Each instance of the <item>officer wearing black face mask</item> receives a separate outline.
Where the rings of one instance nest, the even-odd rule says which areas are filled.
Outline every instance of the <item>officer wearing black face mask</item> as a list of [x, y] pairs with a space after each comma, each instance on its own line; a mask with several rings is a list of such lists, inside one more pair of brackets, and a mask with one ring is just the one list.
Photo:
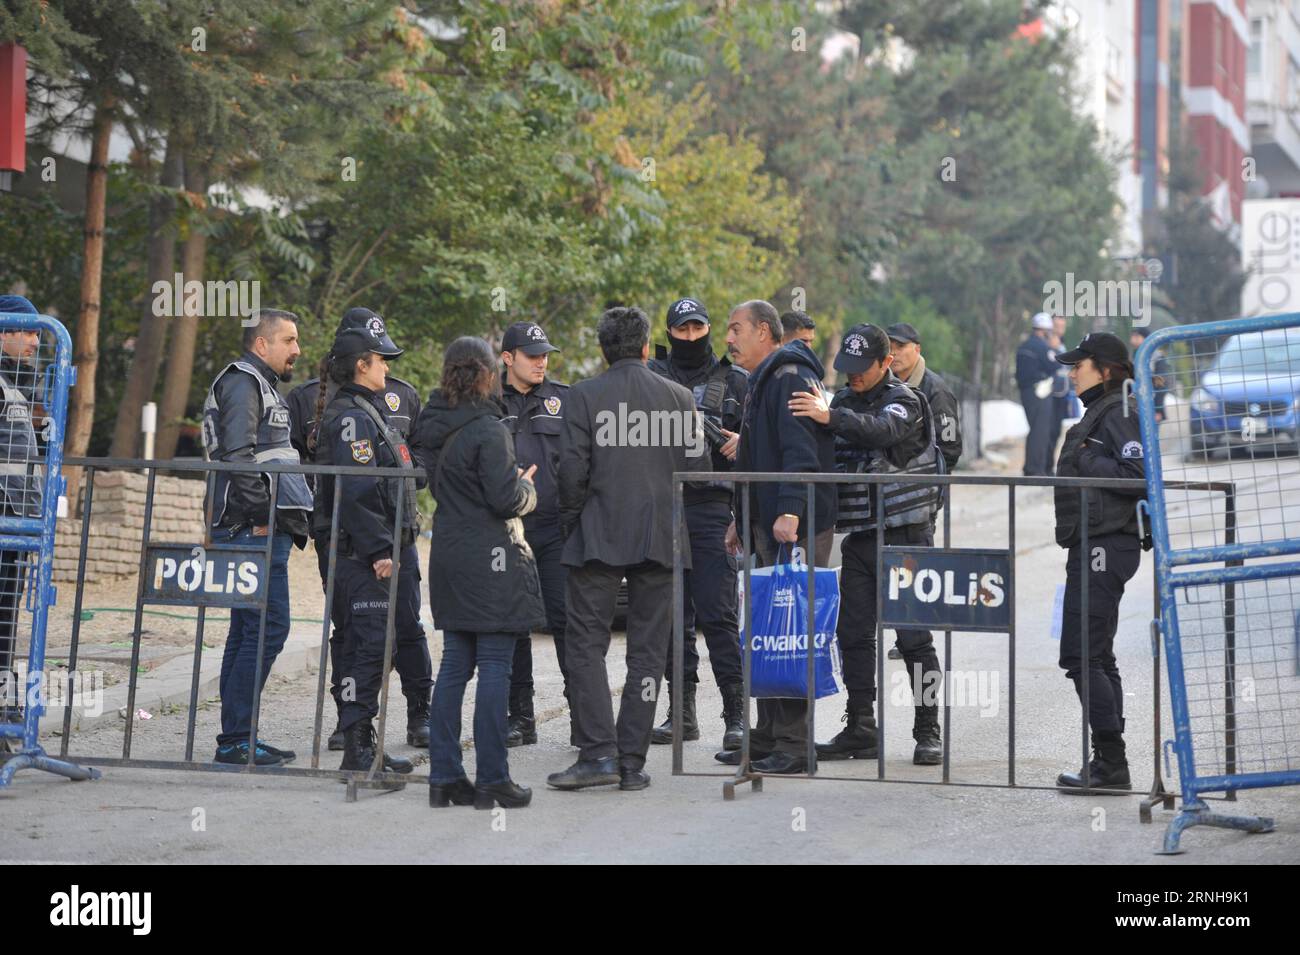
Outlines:
[[[931, 546], [931, 521], [942, 497], [937, 485], [899, 483], [878, 485], [884, 518], [873, 512], [875, 495], [870, 484], [840, 485], [836, 531], [849, 532], [842, 544], [841, 607], [837, 626], [848, 698], [845, 729], [828, 743], [816, 746], [819, 759], [875, 758], [878, 752], [875, 720], [877, 595], [876, 558], [877, 535], [883, 532], [885, 545]], [[890, 341], [883, 329], [862, 323], [845, 333], [834, 367], [848, 375], [849, 384], [828, 403], [822, 394], [800, 393], [789, 403], [796, 415], [810, 417], [834, 433], [837, 470], [848, 473], [939, 473], [940, 466], [932, 415], [925, 396], [893, 375]], [[898, 629], [898, 640], [914, 695], [914, 764], [935, 765], [942, 762], [937, 703], [941, 672], [930, 631]]]
[[[689, 483], [682, 491], [691, 549], [691, 568], [684, 577], [686, 635], [684, 643], [683, 740], [700, 739], [695, 703], [699, 658], [695, 646], [694, 626], [698, 624], [708, 645], [712, 669], [723, 698], [724, 750], [740, 749], [743, 731], [743, 676], [739, 647], [736, 580], [737, 563], [724, 546], [726, 532], [733, 519], [731, 508], [732, 489], [726, 481]], [[709, 440], [712, 470], [722, 473], [732, 470], [747, 385], [747, 373], [713, 354], [709, 336], [709, 318], [703, 303], [686, 297], [673, 303], [666, 312], [669, 347], [657, 346], [655, 358], [647, 363], [652, 371], [692, 391]], [[669, 716], [652, 734], [652, 743], [672, 743], [671, 698], [676, 689], [669, 681]], [[665, 676], [671, 682], [672, 662], [670, 653]]]
[[[1067, 552], [1067, 579], [1063, 606], [1060, 664], [1082, 700], [1082, 670], [1086, 666], [1089, 672], [1088, 714], [1095, 756], [1079, 773], [1061, 773], [1056, 783], [1064, 789], [1081, 788], [1086, 773], [1092, 788], [1131, 789], [1124, 739], [1123, 690], [1113, 648], [1119, 617], [1119, 603], [1126, 585], [1138, 570], [1143, 542], [1139, 539], [1136, 506], [1144, 491], [1088, 490], [1088, 554], [1081, 553], [1082, 506], [1079, 488], [1055, 488], [1056, 540]], [[1083, 419], [1067, 432], [1057, 464], [1057, 476], [1144, 479], [1144, 456], [1135, 400], [1130, 396], [1125, 408], [1123, 382], [1134, 375], [1127, 348], [1119, 338], [1107, 333], [1091, 333], [1075, 349], [1059, 354], [1055, 360], [1070, 367], [1069, 378], [1086, 409]], [[1088, 560], [1088, 660], [1082, 657], [1082, 561]]]

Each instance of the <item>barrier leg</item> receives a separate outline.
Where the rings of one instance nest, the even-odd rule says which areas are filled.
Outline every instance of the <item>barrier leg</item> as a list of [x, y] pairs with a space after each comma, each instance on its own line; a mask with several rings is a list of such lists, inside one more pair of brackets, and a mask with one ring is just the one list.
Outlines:
[[1185, 801], [1183, 807], [1170, 822], [1166, 830], [1161, 848], [1155, 854], [1172, 855], [1181, 854], [1180, 839], [1184, 831], [1195, 826], [1206, 826], [1255, 833], [1270, 832], [1274, 830], [1274, 819], [1266, 817], [1238, 816], [1212, 812], [1204, 802], [1198, 799]]

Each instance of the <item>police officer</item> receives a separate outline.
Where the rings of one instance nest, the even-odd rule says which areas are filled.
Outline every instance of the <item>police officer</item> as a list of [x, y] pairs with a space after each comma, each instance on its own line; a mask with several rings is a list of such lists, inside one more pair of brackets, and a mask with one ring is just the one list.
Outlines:
[[1024, 475], [1029, 476], [1050, 476], [1053, 471], [1052, 456], [1055, 450], [1055, 436], [1059, 434], [1060, 416], [1059, 402], [1053, 396], [1057, 386], [1057, 374], [1060, 367], [1055, 361], [1053, 343], [1055, 326], [1051, 314], [1040, 312], [1033, 316], [1031, 335], [1017, 348], [1015, 377], [1029, 426], [1025, 449]]
[[[338, 496], [338, 535], [334, 603], [343, 607], [344, 642], [351, 652], [344, 660], [341, 682], [355, 691], [343, 694], [340, 722], [345, 741], [341, 770], [368, 770], [375, 757], [376, 735], [372, 720], [377, 714], [382, 680], [393, 556], [400, 553], [394, 655], [407, 654], [422, 660], [422, 678], [411, 689], [427, 702], [432, 683], [426, 637], [420, 621], [420, 574], [415, 542], [419, 526], [415, 470], [406, 438], [385, 420], [388, 360], [402, 354], [388, 335], [381, 316], [372, 314], [363, 326], [340, 327], [324, 366], [323, 382], [337, 390], [321, 414], [315, 455], [319, 464], [409, 469], [410, 478], [394, 478], [320, 475], [316, 485], [316, 516], [329, 515]], [[384, 769], [407, 774], [413, 770], [411, 761], [385, 753]], [[398, 497], [404, 496], [402, 526], [395, 538], [394, 527]]]
[[[732, 521], [732, 489], [726, 481], [691, 482], [682, 491], [691, 550], [691, 569], [684, 573], [685, 606], [684, 683], [682, 690], [683, 740], [696, 740], [700, 737], [695, 706], [699, 659], [695, 643], [695, 624], [702, 630], [709, 649], [711, 666], [723, 700], [724, 750], [738, 750], [742, 744], [744, 695], [738, 631], [736, 575], [739, 566], [723, 545], [727, 529]], [[715, 357], [709, 338], [710, 324], [705, 306], [695, 298], [683, 298], [669, 306], [666, 317], [669, 347], [657, 346], [656, 357], [647, 364], [652, 371], [691, 390], [709, 439], [711, 469], [720, 472], [731, 471], [747, 387], [747, 374], [727, 359]], [[670, 653], [665, 672], [669, 694], [668, 718], [652, 732], [652, 743], [672, 743], [672, 661]]]
[[[424, 748], [428, 746], [428, 717], [431, 686], [430, 661], [426, 643], [421, 649], [409, 644], [402, 644], [392, 663], [399, 676], [407, 704], [407, 744]], [[292, 422], [292, 442], [304, 461], [314, 461], [320, 411], [332, 400], [338, 386], [327, 384], [322, 401], [321, 379], [318, 375], [296, 388], [287, 396]], [[394, 376], [387, 376], [379, 407], [387, 424], [408, 440], [421, 408], [418, 392], [412, 384]], [[343, 606], [336, 601], [331, 605], [332, 632], [329, 642], [331, 673], [331, 695], [335, 703], [337, 716], [341, 717], [343, 701], [340, 675], [348, 671], [351, 647], [344, 643]], [[314, 514], [312, 532], [323, 588], [328, 580], [328, 560], [330, 511]], [[373, 310], [355, 306], [344, 314], [336, 333], [349, 329], [365, 330], [371, 318], [379, 317]], [[328, 738], [328, 750], [343, 751], [344, 735], [337, 719], [336, 725]], [[417, 483], [423, 484], [422, 471], [417, 468]], [[308, 476], [309, 483], [314, 485], [313, 476]]]
[[[1089, 698], [1086, 704], [1094, 748], [1094, 759], [1078, 773], [1062, 773], [1057, 786], [1072, 789], [1081, 787], [1086, 773], [1093, 788], [1131, 789], [1124, 740], [1123, 691], [1113, 647], [1125, 585], [1138, 570], [1143, 543], [1138, 537], [1136, 506], [1144, 491], [1088, 490], [1088, 554], [1082, 554], [1080, 529], [1084, 519], [1078, 487], [1055, 488], [1056, 540], [1067, 552], [1067, 578], [1063, 608], [1060, 664], [1083, 700], [1082, 670], [1089, 669]], [[1085, 337], [1075, 349], [1060, 354], [1056, 360], [1070, 367], [1070, 380], [1086, 410], [1082, 420], [1067, 432], [1057, 464], [1057, 476], [1144, 479], [1144, 456], [1135, 399], [1130, 396], [1126, 410], [1122, 384], [1134, 374], [1125, 343], [1112, 334], [1094, 332]], [[1088, 560], [1088, 660], [1082, 657], [1082, 562]]]
[[[550, 343], [542, 327], [532, 322], [518, 322], [507, 328], [502, 341], [502, 402], [506, 413], [502, 420], [513, 436], [518, 467], [538, 466], [533, 479], [537, 494], [537, 507], [523, 518], [524, 534], [535, 558], [547, 619], [564, 683], [565, 699], [569, 698], [567, 669], [565, 659], [565, 593], [567, 570], [561, 561], [564, 540], [559, 525], [558, 470], [569, 386], [547, 378], [549, 354], [560, 349]], [[518, 640], [513, 657], [506, 742], [507, 748], [538, 742], [533, 704], [534, 690], [531, 640]]]
[[[823, 394], [806, 392], [795, 395], [790, 404], [796, 415], [810, 417], [835, 434], [836, 468], [844, 473], [938, 473], [939, 459], [931, 413], [925, 397], [894, 376], [888, 335], [876, 326], [860, 323], [845, 333], [834, 367], [848, 375], [848, 384], [828, 404]], [[876, 722], [873, 711], [876, 695], [876, 545], [882, 522], [874, 512], [871, 484], [840, 485], [836, 530], [849, 534], [842, 543], [841, 606], [837, 627], [848, 697], [845, 729], [817, 750], [819, 759], [876, 758], [877, 750]], [[898, 629], [898, 640], [914, 695], [914, 764], [935, 765], [942, 762], [937, 703], [941, 672], [930, 631]], [[880, 484], [885, 545], [931, 546], [931, 521], [941, 499], [938, 486], [919, 484]]]
[[[39, 394], [39, 370], [35, 361], [41, 334], [35, 330], [0, 331], [0, 515], [19, 517], [40, 517], [42, 501], [42, 455], [33, 418], [33, 408]], [[25, 582], [27, 555], [19, 551], [0, 551], [0, 723], [19, 723], [23, 722], [22, 693], [14, 668], [19, 648], [19, 617]], [[0, 313], [38, 315], [38, 310], [23, 296], [0, 295]], [[7, 742], [0, 736], [0, 752], [7, 752]]]
[[796, 340], [805, 342], [811, 349], [815, 339], [815, 321], [803, 311], [792, 311], [781, 314], [780, 319], [783, 331], [782, 344], [787, 344]]
[[276, 384], [290, 379], [299, 350], [296, 314], [263, 308], [243, 330], [243, 354], [217, 374], [204, 405], [203, 432], [206, 460], [250, 464], [248, 470], [215, 472], [210, 489], [211, 539], [216, 542], [264, 546], [273, 507], [276, 516], [269, 573], [264, 654], [260, 663], [262, 686], [254, 686], [258, 663], [260, 612], [254, 609], [232, 609], [219, 684], [222, 703], [222, 726], [215, 760], [220, 763], [274, 765], [292, 760], [295, 753], [258, 741], [251, 757], [248, 742], [254, 703], [288, 634], [290, 621], [288, 560], [292, 544], [305, 547], [312, 504], [311, 492], [302, 474], [280, 473], [274, 502], [270, 496], [270, 475], [256, 471], [255, 463], [300, 464], [299, 455], [290, 442], [290, 411]]

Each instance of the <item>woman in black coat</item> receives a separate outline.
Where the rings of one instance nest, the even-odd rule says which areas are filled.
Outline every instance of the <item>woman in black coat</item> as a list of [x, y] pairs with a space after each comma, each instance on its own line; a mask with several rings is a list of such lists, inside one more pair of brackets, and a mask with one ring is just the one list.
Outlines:
[[[506, 749], [508, 693], [515, 643], [547, 625], [535, 562], [519, 520], [536, 506], [536, 491], [531, 479], [535, 466], [525, 472], [517, 468], [511, 435], [499, 419], [502, 412], [493, 395], [499, 384], [496, 357], [483, 339], [462, 336], [445, 351], [441, 389], [433, 391], [415, 426], [412, 444], [417, 457], [427, 470], [429, 486], [436, 500], [429, 565], [431, 608], [436, 627], [443, 632], [444, 650], [432, 698], [430, 721], [430, 806], [473, 803], [478, 809], [527, 806], [532, 792], [510, 780]], [[462, 703], [466, 684], [478, 666], [478, 681], [474, 715], [476, 782], [471, 786], [462, 765], [460, 739]]]

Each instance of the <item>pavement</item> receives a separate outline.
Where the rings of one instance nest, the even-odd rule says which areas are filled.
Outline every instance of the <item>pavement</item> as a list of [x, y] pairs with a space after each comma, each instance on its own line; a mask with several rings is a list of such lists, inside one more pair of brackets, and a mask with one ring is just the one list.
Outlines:
[[[0, 796], [0, 861], [89, 862], [722, 862], [1255, 864], [1300, 862], [1300, 788], [1242, 791], [1236, 803], [1213, 802], [1215, 809], [1275, 817], [1276, 831], [1258, 835], [1197, 828], [1183, 835], [1183, 856], [1154, 855], [1171, 813], [1157, 807], [1153, 826], [1139, 822], [1138, 797], [1074, 796], [1025, 787], [1050, 786], [1058, 772], [1079, 766], [1080, 720], [1078, 700], [1058, 666], [1051, 614], [1066, 555], [1051, 541], [1051, 489], [1017, 490], [1016, 789], [1004, 789], [1011, 724], [1007, 635], [956, 632], [951, 638], [951, 669], [966, 692], [950, 708], [951, 785], [940, 785], [941, 768], [911, 766], [910, 699], [901, 663], [888, 663], [883, 707], [887, 781], [876, 781], [876, 762], [823, 762], [815, 779], [768, 777], [760, 793], [741, 785], [734, 800], [723, 800], [725, 769], [711, 759], [721, 738], [720, 702], [703, 647], [699, 707], [703, 739], [685, 745], [685, 775], [671, 775], [670, 747], [652, 746], [647, 767], [654, 783], [643, 792], [621, 793], [615, 787], [567, 794], [546, 789], [545, 776], [573, 762], [560, 677], [549, 637], [533, 640], [540, 742], [510, 751], [512, 777], [535, 791], [532, 806], [517, 810], [428, 809], [420, 773], [399, 793], [364, 792], [350, 805], [335, 779], [105, 767], [103, 778], [81, 784], [26, 770]], [[1148, 556], [1126, 592], [1115, 647], [1124, 681], [1129, 753], [1135, 791], [1146, 791], [1155, 777], [1150, 624], [1153, 613], [1152, 565]], [[320, 629], [298, 623], [265, 691], [262, 737], [299, 750], [298, 766], [310, 766]], [[178, 759], [184, 754], [190, 659], [184, 653], [141, 677], [137, 706], [155, 705], [148, 721], [135, 721], [133, 757]], [[1006, 544], [1007, 491], [964, 487], [953, 493], [953, 545], [994, 547]], [[121, 756], [124, 722], [112, 704], [69, 740], [74, 755]], [[206, 651], [197, 719], [195, 759], [207, 760], [219, 713], [208, 670], [220, 654]], [[406, 746], [397, 676], [387, 746], [422, 763], [428, 756]], [[817, 709], [817, 738], [825, 740], [839, 729], [844, 697], [822, 699]], [[616, 634], [609, 656], [611, 693], [623, 677], [623, 638]], [[1163, 691], [1161, 739], [1173, 736], [1167, 693]], [[1281, 479], [1287, 495], [1300, 487], [1300, 467]], [[1166, 788], [1177, 790], [1176, 766], [1161, 766]], [[463, 717], [467, 735], [472, 724], [472, 686]], [[320, 767], [335, 767], [340, 753], [321, 753]], [[441, 640], [430, 632], [436, 673]], [[466, 767], [473, 774], [473, 749], [467, 739]], [[325, 701], [325, 733], [333, 723]], [[948, 653], [938, 635], [941, 662]]]

